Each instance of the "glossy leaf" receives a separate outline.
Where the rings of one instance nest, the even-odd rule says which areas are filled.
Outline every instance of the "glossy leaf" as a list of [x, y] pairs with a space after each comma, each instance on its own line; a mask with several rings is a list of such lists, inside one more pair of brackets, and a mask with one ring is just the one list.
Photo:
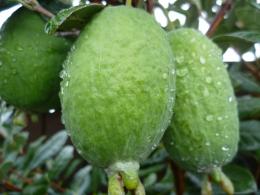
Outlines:
[[53, 165], [51, 169], [48, 173], [50, 178], [53, 179], [57, 179], [64, 170], [68, 165], [68, 164], [73, 157], [73, 153], [74, 149], [72, 146], [65, 146], [60, 152], [56, 158], [55, 159]]
[[260, 148], [260, 121], [255, 120], [251, 120], [249, 121], [244, 121], [240, 123], [240, 145], [239, 149], [244, 151], [248, 151], [257, 150]]
[[90, 20], [93, 16], [95, 14], [102, 10], [105, 6], [101, 4], [88, 4], [86, 5], [81, 5], [62, 10], [46, 24], [45, 31], [49, 34], [54, 34], [55, 32], [62, 31], [70, 31], [74, 29], [78, 29], [79, 30], [83, 28]]
[[64, 131], [60, 131], [51, 138], [43, 145], [39, 148], [36, 154], [32, 160], [29, 166], [30, 169], [33, 169], [40, 165], [42, 163], [49, 158], [58, 153], [65, 143], [67, 139], [67, 133]]
[[256, 118], [260, 118], [260, 98], [251, 97], [249, 96], [245, 96], [247, 97], [238, 98], [238, 103], [239, 117], [242, 119]]

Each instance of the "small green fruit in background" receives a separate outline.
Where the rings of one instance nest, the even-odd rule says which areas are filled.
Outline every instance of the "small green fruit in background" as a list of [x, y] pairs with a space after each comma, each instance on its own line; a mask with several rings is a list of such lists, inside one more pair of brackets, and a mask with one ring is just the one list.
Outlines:
[[184, 28], [169, 33], [169, 37], [176, 64], [176, 100], [172, 122], [170, 126], [167, 130], [164, 137], [164, 143], [171, 157], [182, 167], [188, 170], [203, 172], [210, 172], [215, 168], [223, 165], [232, 160], [237, 151], [239, 136], [239, 125], [236, 100], [226, 68], [222, 61], [222, 57], [220, 49], [206, 37], [197, 31], [190, 29]]
[[174, 99], [175, 83], [173, 57], [166, 34], [154, 20], [152, 16], [141, 10], [123, 6], [108, 7], [95, 16], [82, 32], [71, 52], [65, 64], [60, 94], [62, 105], [63, 119], [73, 142], [82, 156], [90, 162], [97, 166], [106, 168], [110, 178], [110, 193], [120, 189], [120, 184], [116, 184], [111, 181], [118, 181], [116, 175], [120, 174], [124, 182], [125, 187], [131, 190], [135, 189], [142, 191], [138, 178], [137, 171], [139, 167], [139, 162], [145, 159], [157, 145], [170, 121]]
[[25, 110], [43, 112], [59, 106], [59, 100], [58, 96], [60, 79], [59, 74], [62, 68], [62, 64], [70, 47], [70, 42], [69, 42], [63, 38], [53, 37], [45, 34], [44, 29], [45, 23], [39, 15], [31, 11], [24, 8], [20, 8], [6, 21], [0, 33], [0, 42], [1, 46], [0, 51], [0, 97], [8, 103]]

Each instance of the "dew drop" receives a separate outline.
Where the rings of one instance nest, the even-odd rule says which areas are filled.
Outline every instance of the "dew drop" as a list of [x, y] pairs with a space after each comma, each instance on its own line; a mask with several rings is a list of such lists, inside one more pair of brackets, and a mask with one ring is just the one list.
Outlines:
[[207, 97], [208, 95], [209, 97], [209, 92], [207, 88], [205, 88], [203, 92], [203, 95]]
[[218, 117], [217, 118], [218, 121], [220, 121], [224, 119], [220, 116]]
[[228, 151], [230, 149], [226, 146], [223, 146], [221, 149], [224, 151]]
[[168, 77], [167, 73], [163, 73], [162, 77], [164, 78], [162, 79], [167, 79], [167, 75]]
[[180, 57], [176, 57], [175, 59], [177, 63], [182, 63], [184, 61], [184, 57], [182, 56], [178, 56]]
[[181, 69], [177, 70], [177, 76], [182, 77], [183, 77], [188, 74], [188, 69], [186, 68]]
[[233, 101], [233, 97], [231, 95], [228, 99], [229, 102], [232, 102]]
[[205, 58], [201, 57], [200, 58], [200, 62], [201, 64], [205, 64], [206, 60], [205, 62]]
[[211, 83], [212, 82], [212, 78], [210, 77], [206, 77], [206, 81], [207, 83]]
[[207, 115], [206, 118], [207, 121], [212, 121], [213, 120], [213, 116], [211, 115]]
[[65, 83], [65, 87], [68, 87], [69, 86], [69, 82], [67, 80]]

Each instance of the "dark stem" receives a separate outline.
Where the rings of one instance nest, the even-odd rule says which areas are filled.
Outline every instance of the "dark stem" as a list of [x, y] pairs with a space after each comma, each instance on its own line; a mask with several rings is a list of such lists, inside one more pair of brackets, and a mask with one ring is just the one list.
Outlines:
[[43, 7], [39, 4], [37, 6], [33, 7], [33, 10], [38, 12], [50, 18], [51, 18], [55, 15]]
[[2, 183], [2, 184], [6, 190], [12, 191], [15, 192], [22, 192], [22, 189], [9, 182], [5, 181], [3, 182]]
[[154, 4], [153, 0], [147, 0], [146, 3], [146, 8], [148, 13], [152, 14], [153, 12]]
[[172, 172], [174, 176], [174, 183], [176, 190], [176, 195], [183, 195], [185, 191], [185, 182], [184, 175], [185, 177], [185, 172], [180, 168], [171, 160], [170, 159], [170, 164]]
[[260, 80], [260, 71], [252, 64], [248, 62], [243, 62], [243, 63], [248, 71], [254, 76], [256, 80]]
[[226, 0], [222, 5], [220, 10], [219, 11], [211, 24], [209, 29], [206, 34], [208, 37], [212, 37], [212, 36], [215, 32], [220, 24], [224, 18], [225, 14], [231, 9], [232, 5], [232, 0]]

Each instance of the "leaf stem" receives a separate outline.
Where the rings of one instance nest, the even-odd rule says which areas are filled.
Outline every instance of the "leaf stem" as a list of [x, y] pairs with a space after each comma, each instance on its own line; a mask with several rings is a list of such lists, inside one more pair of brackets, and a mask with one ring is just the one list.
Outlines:
[[206, 34], [208, 37], [212, 37], [212, 36], [215, 32], [220, 24], [224, 18], [225, 14], [231, 9], [233, 1], [231, 0], [226, 0], [222, 5], [220, 10], [219, 11], [211, 24], [209, 29]]

